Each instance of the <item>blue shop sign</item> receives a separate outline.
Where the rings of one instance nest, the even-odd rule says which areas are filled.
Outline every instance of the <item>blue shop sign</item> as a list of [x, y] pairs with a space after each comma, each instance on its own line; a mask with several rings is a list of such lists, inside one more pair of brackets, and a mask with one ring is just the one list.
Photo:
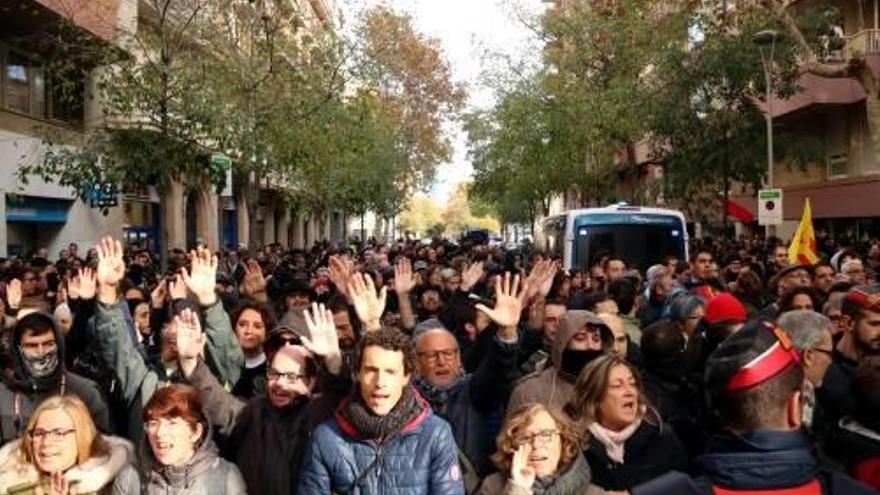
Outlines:
[[66, 223], [69, 209], [73, 202], [72, 200], [37, 197], [19, 196], [14, 199], [6, 198], [6, 221], [11, 222], [54, 223]]

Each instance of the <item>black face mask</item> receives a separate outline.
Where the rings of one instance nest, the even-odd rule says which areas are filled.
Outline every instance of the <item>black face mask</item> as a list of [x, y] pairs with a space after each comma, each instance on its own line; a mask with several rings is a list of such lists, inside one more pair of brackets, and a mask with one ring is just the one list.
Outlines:
[[572, 376], [577, 377], [585, 366], [598, 357], [604, 354], [604, 350], [573, 350], [567, 349], [563, 351], [560, 368], [562, 372]]

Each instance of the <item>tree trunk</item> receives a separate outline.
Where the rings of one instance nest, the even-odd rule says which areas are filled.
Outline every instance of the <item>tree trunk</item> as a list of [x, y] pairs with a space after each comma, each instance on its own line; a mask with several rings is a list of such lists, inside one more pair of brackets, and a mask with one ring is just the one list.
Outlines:
[[248, 236], [249, 242], [247, 245], [252, 253], [257, 251], [261, 240], [257, 238], [257, 213], [259, 206], [259, 198], [260, 190], [254, 172], [249, 172], [247, 179], [247, 185], [246, 202], [248, 214]]
[[248, 178], [246, 174], [236, 174], [233, 181], [234, 199], [235, 197], [237, 241], [239, 245], [248, 246], [250, 239], [250, 215], [248, 203], [249, 201], [248, 193], [249, 191], [247, 183]]
[[162, 237], [164, 240], [163, 256], [166, 256], [168, 250], [177, 248], [182, 249], [186, 249], [186, 215], [185, 186], [178, 176], [171, 180], [168, 188], [163, 194], [161, 200], [162, 204], [163, 228]]
[[215, 189], [208, 176], [201, 176], [198, 183], [199, 187], [196, 196], [196, 227], [203, 244], [212, 252], [218, 252], [219, 248], [218, 198]]
[[366, 243], [365, 219], [365, 212], [361, 212], [360, 218], [361, 236], [361, 243], [364, 244]]

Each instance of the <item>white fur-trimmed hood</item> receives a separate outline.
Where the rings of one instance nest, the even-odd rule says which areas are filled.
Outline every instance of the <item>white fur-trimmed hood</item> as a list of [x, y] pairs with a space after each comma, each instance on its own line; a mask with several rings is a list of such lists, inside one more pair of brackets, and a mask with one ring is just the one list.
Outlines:
[[[108, 448], [108, 453], [90, 459], [80, 466], [76, 466], [64, 474], [73, 483], [71, 487], [71, 494], [76, 494], [97, 492], [111, 483], [122, 469], [131, 463], [134, 457], [134, 447], [128, 440], [118, 437], [101, 435]], [[10, 488], [24, 484], [32, 484], [38, 482], [39, 474], [35, 466], [24, 462], [19, 453], [21, 439], [17, 439], [0, 448], [0, 495], [7, 495]]]

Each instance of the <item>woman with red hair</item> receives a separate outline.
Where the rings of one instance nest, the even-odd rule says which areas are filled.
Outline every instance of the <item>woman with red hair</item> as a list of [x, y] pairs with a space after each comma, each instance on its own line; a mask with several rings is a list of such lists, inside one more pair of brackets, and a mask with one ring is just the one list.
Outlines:
[[144, 407], [143, 417], [147, 440], [144, 447], [139, 472], [130, 467], [122, 472], [116, 482], [115, 493], [134, 494], [142, 493], [146, 495], [172, 493], [191, 495], [237, 495], [246, 493], [245, 484], [237, 467], [219, 456], [211, 438], [210, 424], [205, 417], [197, 392], [191, 387], [183, 385], [175, 385], [158, 390]]

